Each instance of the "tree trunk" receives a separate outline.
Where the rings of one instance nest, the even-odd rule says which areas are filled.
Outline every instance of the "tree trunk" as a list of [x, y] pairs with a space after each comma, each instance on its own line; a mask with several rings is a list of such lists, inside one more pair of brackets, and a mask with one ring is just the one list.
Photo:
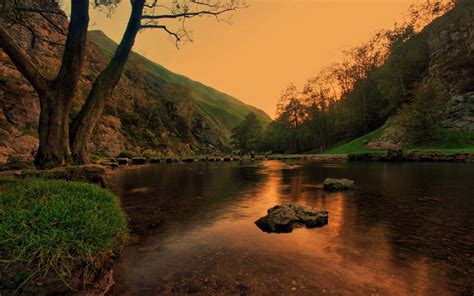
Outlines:
[[136, 36], [140, 28], [144, 4], [144, 0], [133, 1], [130, 18], [125, 33], [110, 62], [106, 68], [101, 73], [93, 84], [91, 90], [85, 103], [81, 110], [74, 120], [71, 125], [71, 135], [70, 142], [73, 161], [78, 164], [83, 164], [89, 162], [87, 145], [89, 142], [94, 129], [102, 113], [107, 101], [111, 96], [122, 75], [126, 62], [135, 42]]
[[41, 110], [38, 128], [40, 143], [35, 159], [35, 165], [37, 168], [44, 169], [62, 166], [70, 162], [71, 156], [69, 145], [69, 113], [68, 106], [64, 104], [64, 100], [56, 95], [52, 94], [48, 94], [40, 97]]
[[9, 57], [23, 76], [29, 81], [36, 91], [40, 99], [40, 118], [38, 126], [39, 140], [40, 144], [35, 159], [35, 165], [39, 168], [48, 168], [65, 165], [70, 161], [71, 155], [69, 144], [69, 115], [78, 85], [84, 58], [89, 17], [89, 0], [73, 0], [71, 7], [71, 17], [61, 67], [56, 78], [52, 81], [44, 77], [33, 62], [34, 58], [29, 56], [15, 41], [1, 24], [0, 27], [0, 46]]

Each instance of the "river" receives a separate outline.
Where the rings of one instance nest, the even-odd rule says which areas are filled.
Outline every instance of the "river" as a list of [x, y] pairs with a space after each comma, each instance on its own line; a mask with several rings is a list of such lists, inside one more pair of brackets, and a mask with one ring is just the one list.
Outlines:
[[[130, 219], [131, 241], [115, 264], [114, 271], [115, 285], [109, 295], [401, 295], [472, 295], [474, 279], [474, 165], [450, 163], [397, 163], [326, 161], [269, 161], [256, 162], [182, 163], [135, 167], [118, 171], [112, 175], [112, 190], [122, 199], [122, 205]], [[294, 202], [329, 210], [329, 224], [321, 228], [295, 230], [289, 234], [267, 234], [255, 226], [254, 221], [265, 215], [268, 208], [283, 202]], [[326, 177], [347, 178], [355, 181], [354, 192], [325, 193], [321, 185]]]

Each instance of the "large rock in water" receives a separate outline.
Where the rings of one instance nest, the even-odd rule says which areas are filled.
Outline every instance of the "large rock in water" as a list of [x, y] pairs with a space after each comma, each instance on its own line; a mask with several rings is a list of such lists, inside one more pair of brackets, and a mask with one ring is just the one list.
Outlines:
[[287, 233], [292, 232], [295, 227], [304, 227], [311, 228], [325, 226], [328, 222], [328, 212], [325, 210], [318, 210], [305, 205], [302, 205], [291, 203], [284, 204], [275, 206], [267, 210], [267, 215], [257, 220], [255, 223], [262, 231], [270, 233]]
[[349, 190], [353, 190], [354, 185], [354, 181], [346, 179], [338, 179], [327, 178], [324, 182], [324, 190], [329, 191], [338, 191]]

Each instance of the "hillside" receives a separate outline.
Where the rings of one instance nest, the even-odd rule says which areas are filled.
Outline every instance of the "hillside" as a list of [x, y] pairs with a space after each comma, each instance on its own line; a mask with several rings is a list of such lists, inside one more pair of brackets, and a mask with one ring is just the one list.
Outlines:
[[[189, 90], [189, 96], [199, 107], [204, 114], [208, 115], [211, 120], [221, 128], [224, 135], [229, 136], [232, 129], [239, 122], [250, 112], [256, 113], [260, 120], [266, 124], [271, 120], [266, 113], [252, 106], [245, 104], [237, 99], [199, 82], [192, 80], [185, 76], [171, 72], [162, 66], [134, 52], [129, 59], [128, 69], [132, 69], [139, 66], [145, 68], [148, 73], [156, 78]], [[101, 31], [96, 30], [89, 32], [88, 36], [89, 40], [96, 44], [103, 54], [110, 59], [117, 46], [118, 45]]]
[[[392, 148], [433, 150], [449, 152], [474, 150], [474, 5], [473, 1], [465, 1], [427, 26], [419, 33], [399, 46], [393, 49], [384, 65], [371, 73], [370, 77], [381, 94], [381, 99], [385, 102], [388, 118], [383, 126], [372, 132], [325, 151], [329, 153], [349, 153], [383, 151]], [[420, 96], [420, 88], [428, 91]], [[403, 78], [404, 84], [399, 83]]]
[[[203, 84], [167, 70], [163, 67], [133, 52], [128, 62], [123, 76], [113, 95], [109, 100], [95, 131], [89, 150], [92, 156], [111, 156], [128, 149], [138, 154], [163, 155], [201, 154], [228, 150], [231, 130], [237, 124], [250, 112], [256, 113], [260, 120], [266, 124], [271, 120], [264, 112]], [[20, 74], [5, 54], [0, 50], [0, 140], [0, 162], [4, 162], [10, 155], [31, 159], [38, 144], [37, 125], [39, 114], [39, 100], [33, 89]], [[20, 44], [35, 58], [40, 69], [47, 75], [51, 75], [57, 71], [62, 54], [62, 48], [56, 44], [64, 41], [64, 37], [56, 32], [47, 22], [40, 18], [35, 25], [41, 35], [34, 48], [30, 48], [31, 38], [27, 31], [18, 26], [12, 29]], [[90, 31], [85, 65], [77, 99], [74, 105], [73, 114], [78, 111], [94, 79], [106, 65], [117, 45], [103, 33], [99, 31]], [[53, 43], [43, 42], [43, 39], [58, 41]], [[63, 21], [63, 28], [68, 24]]]

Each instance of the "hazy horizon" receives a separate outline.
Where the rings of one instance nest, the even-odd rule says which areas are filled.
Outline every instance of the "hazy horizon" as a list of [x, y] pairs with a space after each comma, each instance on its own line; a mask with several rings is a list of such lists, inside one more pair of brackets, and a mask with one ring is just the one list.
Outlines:
[[[249, 8], [239, 10], [233, 15], [231, 24], [217, 22], [212, 18], [199, 18], [189, 21], [194, 41], [181, 45], [178, 50], [173, 41], [164, 32], [157, 30], [147, 30], [138, 35], [134, 50], [172, 71], [189, 77], [237, 98], [245, 103], [264, 110], [272, 118], [275, 114], [275, 107], [282, 89], [290, 83], [302, 86], [308, 78], [317, 74], [323, 68], [341, 59], [341, 50], [349, 48], [369, 39], [379, 29], [390, 27], [396, 20], [400, 20], [408, 8], [415, 0], [358, 1], [354, 0], [299, 0], [295, 1], [271, 0], [249, 0]], [[120, 41], [129, 13], [129, 2], [124, 0], [109, 18], [100, 12], [94, 11], [91, 16], [91, 29], [100, 29], [116, 42]]]

